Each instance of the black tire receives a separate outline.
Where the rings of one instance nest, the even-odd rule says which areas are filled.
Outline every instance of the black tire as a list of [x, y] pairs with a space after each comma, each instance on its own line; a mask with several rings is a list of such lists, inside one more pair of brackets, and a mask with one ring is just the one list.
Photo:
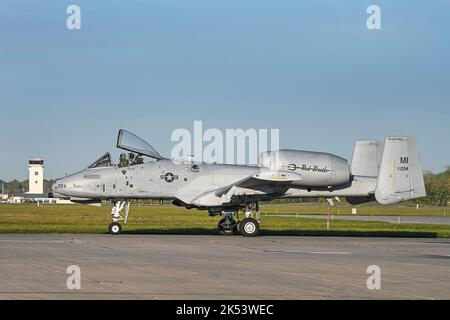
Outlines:
[[221, 235], [233, 235], [237, 233], [237, 224], [235, 220], [231, 219], [228, 221], [230, 222], [228, 225], [227, 220], [229, 219], [225, 219], [225, 218], [221, 220], [218, 225], [218, 233]]
[[239, 229], [242, 236], [247, 237], [254, 237], [258, 236], [260, 228], [260, 225], [258, 221], [254, 219], [250, 218], [245, 218], [247, 219], [242, 220], [239, 225]]
[[109, 225], [109, 234], [114, 235], [120, 235], [122, 232], [122, 228], [120, 224], [116, 222], [114, 222]]

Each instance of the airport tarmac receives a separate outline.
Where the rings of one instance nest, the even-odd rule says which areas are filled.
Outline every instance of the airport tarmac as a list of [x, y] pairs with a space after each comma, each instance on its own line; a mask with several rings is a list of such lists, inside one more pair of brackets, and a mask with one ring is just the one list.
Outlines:
[[[119, 236], [99, 235], [0, 235], [0, 299], [450, 299], [450, 239], [322, 237], [264, 236], [258, 238], [188, 235], [123, 235]], [[66, 286], [67, 277], [66, 270], [72, 264], [81, 268], [81, 290], [68, 290]], [[367, 267], [377, 265], [381, 270], [381, 290], [368, 290], [367, 285]]]
[[[297, 216], [300, 218], [321, 219], [325, 220], [329, 219], [340, 220], [368, 221], [376, 221], [380, 222], [397, 223], [425, 224], [450, 225], [450, 217], [428, 216], [401, 216], [389, 215], [385, 216], [369, 215], [364, 216], [352, 215], [322, 215], [324, 214], [308, 215], [303, 214]], [[295, 215], [279, 214], [277, 215], [268, 215], [266, 216], [277, 217], [293, 218], [298, 217]]]

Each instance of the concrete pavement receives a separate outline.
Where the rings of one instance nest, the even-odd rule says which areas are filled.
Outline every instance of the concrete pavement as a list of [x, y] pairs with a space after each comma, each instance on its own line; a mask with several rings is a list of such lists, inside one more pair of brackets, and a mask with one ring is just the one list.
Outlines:
[[[450, 299], [450, 239], [429, 239], [269, 236], [254, 238], [188, 235], [123, 235], [115, 237], [107, 235], [0, 235], [0, 299]], [[66, 286], [67, 277], [66, 270], [69, 265], [78, 265], [81, 269], [81, 290], [69, 291]], [[369, 276], [366, 272], [369, 265], [378, 265], [381, 269], [382, 290], [368, 290], [366, 283]]]

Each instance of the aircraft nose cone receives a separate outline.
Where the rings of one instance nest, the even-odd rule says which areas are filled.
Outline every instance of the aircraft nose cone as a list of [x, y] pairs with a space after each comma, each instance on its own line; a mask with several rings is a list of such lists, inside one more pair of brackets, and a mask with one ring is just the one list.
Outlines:
[[57, 191], [58, 181], [58, 180], [54, 182], [51, 187], [52, 191], [55, 192]]
[[57, 192], [64, 188], [65, 184], [65, 180], [63, 179], [59, 179], [57, 180], [53, 183], [52, 188], [51, 186], [53, 192]]

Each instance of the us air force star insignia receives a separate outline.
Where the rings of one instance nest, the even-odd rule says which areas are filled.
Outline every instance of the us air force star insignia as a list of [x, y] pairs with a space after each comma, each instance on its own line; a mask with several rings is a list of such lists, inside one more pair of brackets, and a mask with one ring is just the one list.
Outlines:
[[169, 183], [172, 183], [173, 181], [178, 179], [178, 176], [176, 176], [173, 174], [169, 172], [170, 173], [166, 173], [164, 177], [165, 181]]
[[173, 174], [169, 173], [168, 172], [165, 176], [166, 183], [167, 182], [173, 182], [174, 178]]

